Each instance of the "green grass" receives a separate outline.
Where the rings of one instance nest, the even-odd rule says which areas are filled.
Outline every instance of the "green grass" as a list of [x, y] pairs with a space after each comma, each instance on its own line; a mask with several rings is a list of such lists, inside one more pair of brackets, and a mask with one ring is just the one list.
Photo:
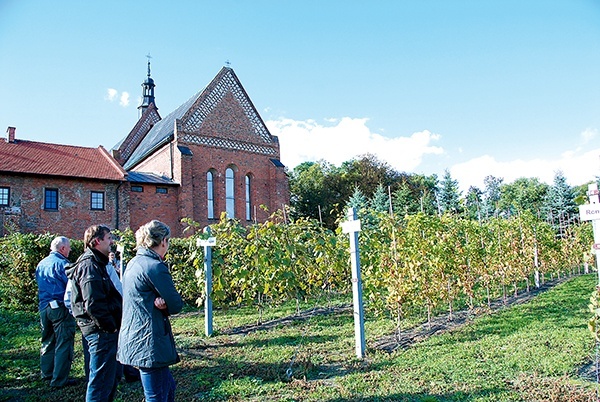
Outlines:
[[[597, 281], [595, 274], [574, 278], [538, 296], [530, 302], [477, 318], [471, 323], [452, 332], [434, 336], [407, 349], [388, 354], [371, 348], [377, 338], [393, 331], [393, 321], [366, 315], [367, 357], [359, 361], [354, 354], [354, 326], [351, 311], [345, 310], [333, 314], [313, 316], [307, 320], [237, 335], [228, 335], [231, 329], [257, 323], [257, 309], [245, 308], [215, 311], [215, 336], [204, 338], [204, 317], [194, 310], [171, 319], [182, 362], [171, 368], [178, 383], [177, 400], [184, 401], [470, 401], [594, 401], [596, 384], [579, 377], [578, 370], [591, 361], [595, 345], [587, 326], [589, 297]], [[0, 401], [83, 401], [85, 384], [54, 392], [39, 380], [39, 324], [36, 314], [2, 311], [0, 315]], [[129, 384], [122, 383], [119, 387], [118, 401], [140, 401], [144, 397], [139, 383]], [[292, 315], [295, 310], [295, 302], [276, 308], [268, 308], [263, 315], [265, 321]], [[76, 362], [72, 376], [82, 378], [80, 341], [76, 341]], [[351, 295], [344, 295], [333, 301], [333, 305], [351, 304]], [[300, 307], [304, 309], [316, 306], [313, 301]], [[285, 374], [291, 368], [291, 379]]]

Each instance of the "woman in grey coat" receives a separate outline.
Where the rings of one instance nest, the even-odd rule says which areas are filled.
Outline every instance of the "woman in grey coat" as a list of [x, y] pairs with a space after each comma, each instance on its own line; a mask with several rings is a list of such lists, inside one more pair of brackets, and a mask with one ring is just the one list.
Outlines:
[[169, 246], [170, 228], [160, 221], [154, 220], [138, 228], [136, 233], [137, 253], [128, 264], [123, 277], [123, 314], [119, 339], [118, 360], [123, 364], [139, 367], [146, 402], [159, 402], [174, 401], [175, 381], [168, 367], [179, 361], [168, 316], [180, 312], [183, 306], [182, 300], [174, 285], [167, 266], [163, 260]]

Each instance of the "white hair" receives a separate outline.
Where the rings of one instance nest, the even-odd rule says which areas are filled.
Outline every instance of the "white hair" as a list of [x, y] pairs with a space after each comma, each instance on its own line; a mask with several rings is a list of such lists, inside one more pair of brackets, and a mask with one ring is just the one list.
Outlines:
[[62, 236], [58, 236], [52, 240], [50, 247], [51, 251], [55, 251], [56, 253], [63, 245], [67, 245], [71, 242], [70, 241], [67, 237]]

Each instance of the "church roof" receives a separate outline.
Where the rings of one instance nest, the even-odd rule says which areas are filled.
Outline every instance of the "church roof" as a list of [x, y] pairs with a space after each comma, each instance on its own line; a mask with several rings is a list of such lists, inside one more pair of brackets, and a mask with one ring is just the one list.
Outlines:
[[7, 173], [45, 175], [94, 179], [117, 181], [124, 181], [126, 173], [116, 161], [108, 153], [103, 147], [93, 148], [37, 142], [24, 140], [17, 140], [10, 142], [0, 140], [0, 172]]
[[128, 173], [127, 180], [132, 183], [149, 184], [177, 185], [178, 183], [174, 182], [173, 180], [163, 176], [160, 176], [154, 173], [150, 172], [142, 172], [130, 171]]
[[140, 161], [151, 152], [155, 150], [158, 147], [171, 140], [174, 133], [175, 121], [176, 119], [180, 119], [191, 107], [200, 95], [202, 91], [200, 91], [179, 107], [174, 111], [161, 120], [157, 122], [147, 134], [132, 154], [123, 167], [128, 170]]
[[177, 132], [178, 141], [183, 142], [190, 141], [189, 133], [196, 132], [213, 110], [228, 93], [233, 95], [251, 125], [253, 133], [250, 138], [243, 141], [250, 141], [253, 145], [243, 145], [235, 144], [226, 138], [215, 139], [207, 138], [194, 138], [192, 142], [203, 144], [222, 143], [232, 149], [236, 148], [255, 150], [269, 155], [278, 156], [278, 147], [277, 138], [271, 135], [253, 105], [234, 72], [230, 67], [223, 67], [214, 79], [202, 90], [197, 93], [167, 116], [154, 124], [124, 163], [124, 169], [130, 170], [156, 150], [172, 140]]

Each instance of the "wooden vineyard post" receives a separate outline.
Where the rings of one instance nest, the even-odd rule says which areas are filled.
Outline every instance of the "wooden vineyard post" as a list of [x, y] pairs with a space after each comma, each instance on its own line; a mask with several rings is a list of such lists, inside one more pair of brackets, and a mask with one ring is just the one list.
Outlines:
[[596, 255], [596, 262], [598, 274], [598, 282], [600, 286], [600, 207], [600, 201], [598, 187], [597, 183], [588, 184], [588, 190], [589, 204], [580, 205], [579, 208], [581, 220], [592, 220], [594, 240], [593, 249]]
[[348, 208], [348, 221], [342, 223], [342, 229], [344, 233], [348, 233], [350, 237], [350, 246], [352, 278], [353, 304], [355, 331], [355, 344], [356, 356], [361, 359], [364, 358], [365, 352], [364, 317], [364, 313], [362, 297], [362, 287], [360, 271], [360, 260], [358, 238], [358, 233], [360, 230], [360, 220], [356, 219], [356, 208]]
[[216, 245], [216, 237], [210, 237], [211, 232], [210, 227], [205, 227], [204, 232], [209, 235], [209, 239], [197, 239], [197, 247], [204, 246], [204, 258], [205, 280], [205, 332], [206, 336], [211, 336], [213, 332], [213, 324], [212, 301], [211, 295], [212, 291], [212, 247]]

